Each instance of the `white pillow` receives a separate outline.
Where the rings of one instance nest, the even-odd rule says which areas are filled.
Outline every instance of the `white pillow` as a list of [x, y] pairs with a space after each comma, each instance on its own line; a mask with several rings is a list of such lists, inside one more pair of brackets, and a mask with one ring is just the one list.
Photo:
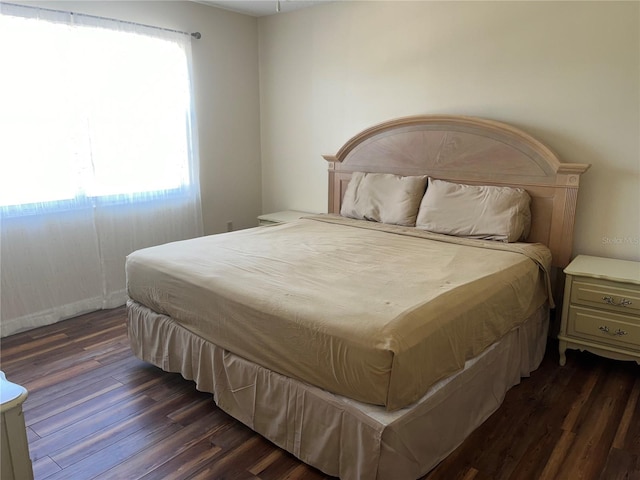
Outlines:
[[526, 239], [529, 233], [531, 222], [530, 197], [524, 189], [508, 187], [463, 185], [429, 178], [428, 187], [420, 205], [416, 224], [417, 228], [439, 233], [472, 238], [513, 242]]
[[421, 200], [424, 194], [428, 178], [427, 176], [402, 176], [391, 174], [354, 172], [347, 187], [342, 203], [340, 214], [346, 217], [368, 220], [377, 222], [407, 226], [415, 226], [416, 218]]

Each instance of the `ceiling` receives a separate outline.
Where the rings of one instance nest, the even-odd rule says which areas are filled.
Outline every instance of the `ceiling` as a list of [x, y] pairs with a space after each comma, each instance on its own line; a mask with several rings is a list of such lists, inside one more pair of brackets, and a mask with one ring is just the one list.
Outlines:
[[279, 2], [280, 14], [326, 2], [331, 0], [280, 0], [278, 3], [278, 0], [228, 0], [224, 1], [212, 0], [196, 0], [200, 3], [209, 5], [240, 13], [258, 17], [277, 14], [278, 4]]

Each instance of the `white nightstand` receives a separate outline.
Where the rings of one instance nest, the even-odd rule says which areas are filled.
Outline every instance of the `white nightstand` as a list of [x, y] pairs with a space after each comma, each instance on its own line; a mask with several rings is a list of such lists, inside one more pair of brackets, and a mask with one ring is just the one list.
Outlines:
[[311, 213], [305, 212], [292, 210], [284, 211], [260, 215], [258, 218], [259, 226], [272, 225], [281, 223], [285, 223], [296, 220]]
[[581, 255], [573, 260], [565, 269], [566, 279], [559, 340], [560, 366], [566, 363], [565, 349], [586, 350], [599, 355], [614, 359], [635, 361], [640, 365], [640, 262], [636, 262]]
[[1, 450], [0, 463], [2, 480], [28, 480], [33, 479], [32, 463], [29, 454], [24, 417], [22, 409], [22, 405], [28, 394], [25, 388], [6, 380], [5, 374], [0, 371], [0, 444]]

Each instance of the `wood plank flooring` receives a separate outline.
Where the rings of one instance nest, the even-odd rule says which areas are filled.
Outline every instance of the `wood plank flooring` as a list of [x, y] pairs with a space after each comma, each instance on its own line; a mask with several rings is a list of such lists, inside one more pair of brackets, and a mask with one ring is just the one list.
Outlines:
[[[196, 391], [193, 383], [175, 374], [166, 373], [135, 358], [130, 351], [126, 334], [124, 307], [76, 317], [53, 325], [8, 337], [0, 341], [0, 366], [9, 380], [25, 386], [30, 393], [23, 407], [36, 479], [146, 479], [327, 479], [332, 478], [302, 463], [219, 410], [209, 394]], [[611, 361], [587, 353], [568, 351], [566, 367], [558, 367], [557, 343], [550, 341], [543, 364], [533, 375], [509, 391], [502, 407], [423, 480], [577, 479], [640, 479], [640, 367], [634, 363]]]

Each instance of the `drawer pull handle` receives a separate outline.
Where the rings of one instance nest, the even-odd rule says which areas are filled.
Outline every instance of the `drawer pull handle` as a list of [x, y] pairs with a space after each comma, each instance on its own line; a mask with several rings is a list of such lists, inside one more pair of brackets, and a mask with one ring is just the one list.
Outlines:
[[601, 298], [604, 302], [610, 305], [621, 306], [625, 307], [632, 304], [632, 302], [631, 301], [624, 298], [622, 298], [620, 302], [616, 303], [612, 297], [610, 296], [605, 296]]
[[623, 336], [628, 334], [629, 333], [621, 329], [617, 329], [614, 333], [610, 333], [609, 327], [605, 326], [600, 326], [599, 329], [601, 332], [614, 336]]

